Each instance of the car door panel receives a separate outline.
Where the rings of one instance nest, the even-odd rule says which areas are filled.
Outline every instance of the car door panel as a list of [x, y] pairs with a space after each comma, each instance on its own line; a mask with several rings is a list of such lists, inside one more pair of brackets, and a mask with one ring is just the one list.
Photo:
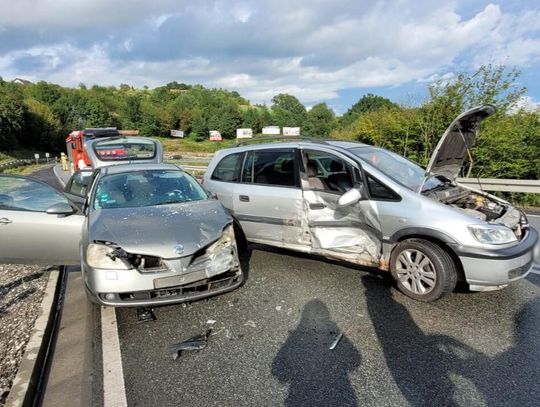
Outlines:
[[[303, 155], [306, 171], [303, 175], [303, 197], [309, 233], [313, 252], [342, 259], [364, 265], [379, 266], [381, 251], [381, 230], [376, 207], [371, 201], [364, 200], [352, 205], [344, 207], [338, 207], [338, 201], [343, 191], [337, 190], [339, 184], [333, 181], [332, 177], [337, 178], [326, 163], [335, 160], [342, 160], [344, 159], [327, 152], [321, 151], [305, 150]], [[350, 185], [357, 183], [360, 172], [356, 170], [357, 175], [352, 174], [353, 168], [351, 167], [350, 172], [351, 176]], [[315, 183], [310, 178], [320, 177], [320, 182]], [[322, 189], [312, 188], [313, 185], [320, 185]], [[314, 168], [314, 162], [317, 162], [317, 174]], [[336, 185], [335, 190], [329, 190], [333, 185]], [[346, 165], [353, 165], [345, 161]], [[310, 161], [312, 166], [310, 170]]]
[[295, 149], [283, 148], [250, 151], [245, 156], [243, 165], [241, 182], [234, 185], [233, 202], [233, 209], [234, 215], [241, 225], [248, 240], [268, 243], [280, 246], [298, 248], [297, 245], [306, 245], [304, 237], [305, 226], [303, 222], [303, 203], [302, 192], [299, 187], [297, 161], [297, 153]]
[[12, 222], [8, 224], [0, 224], [0, 262], [18, 264], [50, 264], [65, 265], [78, 264], [80, 260], [79, 247], [84, 216], [75, 214], [70, 216], [52, 215], [41, 212], [7, 211], [0, 209], [0, 219], [7, 218]]
[[80, 260], [80, 242], [84, 220], [84, 216], [78, 213], [63, 215], [49, 214], [45, 211], [53, 205], [60, 203], [70, 203], [62, 194], [42, 182], [24, 177], [0, 175], [0, 230], [0, 263], [38, 264], [53, 264], [60, 265], [77, 264]]

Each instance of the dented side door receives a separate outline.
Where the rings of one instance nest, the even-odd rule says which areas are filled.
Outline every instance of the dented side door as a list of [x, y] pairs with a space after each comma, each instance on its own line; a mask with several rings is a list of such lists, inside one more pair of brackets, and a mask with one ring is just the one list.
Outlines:
[[[307, 227], [306, 233], [310, 235], [312, 252], [352, 262], [358, 264], [379, 267], [381, 254], [381, 228], [376, 207], [370, 200], [362, 200], [350, 206], [340, 207], [337, 201], [348, 188], [357, 187], [363, 183], [360, 166], [347, 158], [333, 151], [326, 151], [320, 147], [316, 149], [306, 148], [302, 150], [303, 171], [301, 173], [305, 223]], [[333, 167], [340, 165], [327, 164], [332, 160], [339, 161], [343, 164], [343, 171], [332, 171]], [[347, 175], [351, 179], [348, 187]], [[314, 174], [314, 166], [319, 170]], [[335, 178], [341, 178], [341, 184]]]

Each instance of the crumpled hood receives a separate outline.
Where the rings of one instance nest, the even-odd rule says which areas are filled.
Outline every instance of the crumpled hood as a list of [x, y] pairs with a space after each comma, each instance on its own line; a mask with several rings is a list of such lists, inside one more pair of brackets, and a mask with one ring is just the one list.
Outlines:
[[427, 175], [441, 175], [453, 181], [459, 174], [468, 157], [467, 149], [470, 149], [474, 143], [480, 128], [480, 123], [495, 112], [495, 106], [487, 104], [481, 106], [475, 107], [459, 115], [450, 125], [442, 136], [433, 153], [427, 168]]
[[[108, 241], [116, 244], [129, 253], [155, 256], [167, 259], [188, 256], [221, 237], [223, 229], [233, 220], [217, 200], [206, 200], [178, 204], [133, 208], [103, 209], [92, 211], [89, 217], [89, 241]], [[180, 255], [176, 249], [179, 244], [183, 246], [183, 251]]]

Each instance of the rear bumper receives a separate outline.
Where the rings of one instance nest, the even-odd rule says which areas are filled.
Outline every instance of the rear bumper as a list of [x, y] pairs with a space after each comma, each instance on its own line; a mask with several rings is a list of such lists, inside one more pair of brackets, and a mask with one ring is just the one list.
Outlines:
[[530, 228], [525, 236], [519, 244], [509, 248], [491, 250], [465, 247], [451, 244], [449, 245], [458, 256], [462, 264], [466, 280], [470, 285], [479, 286], [502, 286], [525, 277], [531, 270], [533, 266], [533, 251], [538, 242], [538, 233], [534, 228]]

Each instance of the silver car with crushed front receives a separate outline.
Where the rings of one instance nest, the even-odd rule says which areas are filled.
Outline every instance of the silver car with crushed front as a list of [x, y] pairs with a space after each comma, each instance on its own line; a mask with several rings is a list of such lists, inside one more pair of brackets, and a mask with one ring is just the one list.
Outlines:
[[458, 280], [467, 281], [472, 291], [500, 288], [527, 275], [532, 267], [534, 247], [538, 239], [537, 231], [529, 225], [525, 214], [505, 201], [482, 191], [460, 185], [456, 179], [468, 157], [482, 120], [494, 113], [494, 106], [484, 105], [461, 114], [451, 123], [437, 146], [426, 170], [399, 155], [384, 149], [359, 143], [330, 140], [288, 140], [281, 143], [243, 145], [219, 151], [212, 160], [204, 177], [204, 187], [215, 193], [234, 218], [239, 239], [316, 254], [391, 271], [401, 291], [413, 298], [424, 301], [433, 301], [452, 291]]
[[84, 203], [81, 210], [63, 195], [44, 183], [25, 177], [0, 175], [0, 260], [5, 263], [80, 264], [89, 297], [98, 304], [114, 306], [140, 306], [157, 305], [196, 300], [235, 289], [243, 282], [243, 274], [239, 262], [231, 217], [221, 204], [204, 190], [192, 176], [171, 164], [123, 164], [97, 169], [79, 192]]

